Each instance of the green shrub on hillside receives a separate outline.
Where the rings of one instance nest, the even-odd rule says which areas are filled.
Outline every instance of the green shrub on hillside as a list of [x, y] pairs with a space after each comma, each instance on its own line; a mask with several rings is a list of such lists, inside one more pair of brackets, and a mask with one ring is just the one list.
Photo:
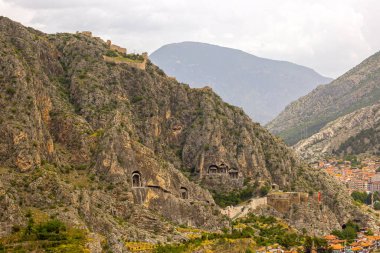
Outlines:
[[[370, 205], [372, 202], [372, 193], [367, 194], [369, 193], [358, 191], [354, 191], [351, 193], [351, 197], [356, 201], [360, 203]], [[378, 201], [380, 201], [380, 197], [378, 192], [375, 192], [373, 197], [373, 201], [376, 203]]]
[[32, 216], [30, 215], [27, 225], [23, 228], [14, 229], [13, 234], [8, 237], [0, 238], [0, 252], [6, 252], [7, 248], [12, 248], [16, 246], [21, 250], [16, 252], [32, 252], [36, 251], [40, 252], [41, 248], [45, 252], [79, 252], [85, 252], [86, 234], [83, 230], [67, 227], [62, 221], [55, 219], [49, 220], [45, 222], [36, 224]]
[[58, 241], [67, 240], [67, 232], [65, 224], [64, 224], [60, 221], [55, 219], [42, 224], [37, 225], [35, 229], [35, 232], [38, 240], [43, 240]]
[[359, 225], [354, 222], [350, 221], [349, 221], [342, 230], [335, 230], [331, 233], [334, 235], [338, 237], [339, 239], [346, 240], [349, 242], [353, 242], [357, 237], [357, 233], [358, 233], [360, 229]]
[[368, 194], [366, 192], [354, 191], [351, 193], [351, 197], [356, 201], [363, 204], [366, 204], [366, 201], [368, 197]]
[[374, 204], [374, 209], [376, 210], [380, 210], [380, 201], [376, 201]]
[[242, 189], [238, 191], [234, 191], [227, 193], [223, 193], [213, 192], [213, 197], [217, 205], [218, 205], [223, 208], [229, 206], [233, 206], [238, 205], [238, 204], [248, 200], [255, 196], [259, 196], [261, 197], [265, 196], [269, 193], [270, 189], [270, 185], [261, 186], [263, 187], [258, 188], [258, 184], [255, 184], [251, 185], [247, 183], [246, 183], [245, 187]]
[[109, 57], [117, 57], [118, 56], [117, 52], [116, 52], [112, 50], [108, 50], [105, 55]]
[[137, 103], [141, 101], [144, 100], [144, 97], [142, 96], [137, 95], [139, 96], [135, 96], [131, 98], [131, 103], [134, 103], [132, 104]]
[[141, 56], [143, 55], [132, 53], [130, 54], [125, 54], [124, 57], [129, 59], [137, 61], [141, 61], [141, 62], [145, 59]]
[[[207, 241], [206, 246], [210, 251], [214, 250], [214, 247], [220, 250], [222, 248], [229, 249], [234, 241], [238, 244], [240, 240], [245, 239], [253, 240], [258, 247], [278, 244], [288, 249], [299, 246], [310, 247], [314, 244], [318, 248], [324, 248], [328, 245], [324, 239], [315, 237], [311, 238], [297, 233], [290, 229], [275, 218], [271, 216], [257, 216], [251, 213], [249, 216], [237, 220], [233, 222], [232, 230], [226, 229], [221, 233], [203, 233], [201, 238], [192, 239], [181, 244], [161, 245], [156, 248], [154, 252], [159, 253], [167, 253], [172, 252], [176, 253], [187, 252], [202, 251], [203, 242]], [[248, 245], [244, 252], [252, 252], [250, 247]]]
[[252, 198], [255, 191], [255, 189], [251, 187], [247, 187], [239, 191], [236, 191], [228, 193], [220, 193], [214, 192], [213, 195], [216, 204], [223, 208], [229, 206], [233, 206], [245, 201], [250, 200], [248, 199]]

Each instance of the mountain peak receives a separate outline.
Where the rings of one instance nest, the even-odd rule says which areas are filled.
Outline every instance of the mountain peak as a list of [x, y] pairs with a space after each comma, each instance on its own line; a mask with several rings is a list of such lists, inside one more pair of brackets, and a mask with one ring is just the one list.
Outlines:
[[331, 81], [331, 79], [321, 76], [312, 69], [292, 63], [284, 61], [278, 61], [259, 57], [248, 53], [241, 50], [204, 43], [187, 41], [183, 42], [170, 44], [163, 46], [150, 55], [151, 60], [171, 76], [176, 77], [180, 82], [188, 83], [193, 87], [200, 87], [206, 84], [212, 86], [219, 95], [228, 102], [241, 107], [256, 121], [264, 123], [275, 117], [288, 103], [307, 93], [318, 85]]

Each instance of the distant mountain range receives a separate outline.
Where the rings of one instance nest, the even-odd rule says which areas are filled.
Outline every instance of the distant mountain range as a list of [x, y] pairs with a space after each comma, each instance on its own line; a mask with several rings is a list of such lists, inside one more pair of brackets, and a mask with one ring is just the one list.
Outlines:
[[[355, 141], [355, 136], [363, 131], [371, 131], [377, 129], [378, 120], [374, 111], [378, 107], [370, 107], [379, 102], [380, 96], [380, 53], [376, 53], [345, 74], [329, 84], [320, 86], [307, 95], [290, 104], [282, 113], [267, 125], [272, 132], [282, 137], [288, 144], [292, 145], [303, 139], [310, 137], [319, 139], [320, 142], [327, 138], [334, 137], [334, 145], [330, 150], [338, 153], [345, 152], [361, 153], [367, 150], [371, 150], [376, 153], [376, 143], [367, 148], [362, 149], [366, 144]], [[331, 129], [340, 129], [339, 125], [350, 124], [345, 127], [352, 125], [349, 132], [341, 138], [335, 139], [337, 133]], [[311, 136], [326, 131], [326, 128], [330, 128], [329, 134], [325, 134], [325, 138]], [[310, 144], [317, 140], [306, 140], [310, 148]], [[349, 136], [351, 144], [344, 145]], [[373, 134], [371, 138], [373, 142], [375, 137]], [[359, 120], [356, 122], [352, 121], [355, 119]], [[355, 147], [350, 145], [356, 143]], [[365, 115], [365, 119], [360, 115]], [[369, 135], [365, 134], [361, 138]]]
[[253, 120], [261, 123], [265, 123], [272, 119], [282, 111], [286, 105], [302, 96], [306, 94], [318, 85], [327, 83], [333, 80], [319, 74], [312, 69], [289, 62], [272, 60], [258, 57], [239, 50], [208, 44], [196, 42], [184, 42], [165, 45], [150, 55], [151, 61], [157, 65], [169, 75], [174, 77], [181, 82], [187, 83], [194, 87], [210, 86], [226, 101], [241, 107], [250, 115]]

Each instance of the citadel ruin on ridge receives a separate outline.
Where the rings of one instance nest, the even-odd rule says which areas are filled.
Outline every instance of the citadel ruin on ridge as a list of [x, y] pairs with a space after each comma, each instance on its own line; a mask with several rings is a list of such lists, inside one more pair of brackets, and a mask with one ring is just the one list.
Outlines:
[[[125, 60], [114, 57], [103, 55], [103, 60], [110, 63], [119, 64], [126, 64], [132, 67], [137, 68], [143, 70], [145, 70], [147, 61], [148, 60], [148, 56], [147, 52], [143, 52], [141, 55], [143, 59], [143, 61], [142, 62], [130, 61]], [[127, 49], [114, 44], [113, 45], [111, 40], [107, 40], [106, 43], [109, 49], [117, 52], [123, 55], [127, 55]], [[77, 34], [81, 34], [86, 36], [92, 38], [98, 39], [104, 41], [99, 37], [93, 37], [92, 32], [88, 31], [84, 31], [80, 32], [77, 32]]]

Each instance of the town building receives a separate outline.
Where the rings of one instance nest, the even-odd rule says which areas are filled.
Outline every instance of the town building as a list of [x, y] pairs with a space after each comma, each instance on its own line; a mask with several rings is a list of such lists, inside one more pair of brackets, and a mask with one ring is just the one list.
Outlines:
[[373, 192], [380, 192], [380, 173], [377, 173], [377, 174], [369, 179], [368, 186], [368, 191]]

